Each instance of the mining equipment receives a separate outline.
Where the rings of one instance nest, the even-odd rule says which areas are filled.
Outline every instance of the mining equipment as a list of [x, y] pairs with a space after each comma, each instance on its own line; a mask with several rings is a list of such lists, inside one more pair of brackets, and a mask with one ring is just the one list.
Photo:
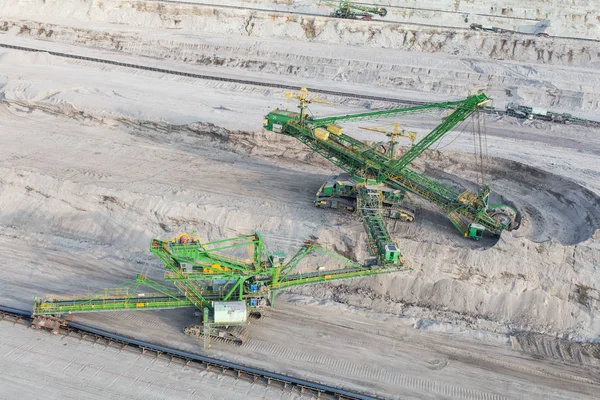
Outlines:
[[262, 317], [265, 309], [274, 305], [275, 293], [279, 290], [291, 287], [407, 270], [398, 250], [388, 248], [381, 262], [361, 264], [325, 249], [312, 241], [306, 241], [298, 251], [288, 260], [283, 252], [269, 252], [259, 233], [209, 242], [201, 242], [194, 232], [167, 239], [151, 239], [150, 251], [164, 263], [164, 283], [150, 279], [144, 274], [138, 274], [135, 280], [97, 294], [71, 297], [48, 295], [34, 299], [33, 311], [34, 319], [33, 326], [56, 331], [68, 323], [68, 315], [75, 313], [104, 312], [122, 310], [151, 310], [193, 307], [202, 320], [183, 329], [183, 333], [203, 339], [204, 349], [208, 350], [211, 338], [217, 338], [241, 345], [246, 340], [248, 321]]
[[489, 32], [501, 33], [508, 32], [507, 30], [489, 25], [485, 25], [473, 23], [471, 24], [470, 25], [470, 29], [476, 30], [491, 31]]
[[[544, 32], [539, 32], [535, 33], [518, 30], [514, 30], [496, 27], [491, 25], [485, 25], [474, 23], [470, 23], [470, 29], [475, 30], [492, 32], [497, 33], [515, 33], [525, 35], [529, 35], [539, 37], [543, 37], [547, 38], [551, 36]], [[536, 25], [540, 25], [539, 29], [545, 29], [549, 25], [549, 21], [541, 21]]]
[[558, 113], [539, 108], [528, 106], [520, 105], [514, 102], [509, 102], [506, 107], [506, 114], [518, 118], [531, 120], [536, 119], [566, 124], [577, 124], [587, 126], [600, 126], [598, 122], [576, 117], [568, 113]]
[[[315, 202], [316, 207], [340, 208], [357, 211], [368, 234], [368, 246], [372, 253], [380, 258], [384, 256], [386, 247], [395, 246], [382, 217], [402, 219], [406, 221], [414, 221], [415, 212], [407, 203], [407, 194], [411, 193], [437, 205], [463, 236], [478, 240], [486, 230], [494, 234], [500, 234], [504, 229], [513, 229], [517, 213], [512, 207], [502, 204], [489, 204], [490, 187], [484, 183], [476, 193], [466, 190], [459, 193], [428, 176], [410, 169], [409, 164], [456, 126], [481, 109], [491, 100], [483, 93], [472, 95], [465, 100], [318, 118], [308, 115], [307, 108], [311, 102], [324, 102], [320, 98], [308, 96], [308, 91], [304, 88], [295, 96], [299, 103], [299, 112], [275, 109], [265, 116], [263, 125], [266, 130], [290, 136], [295, 138], [343, 170], [345, 174], [331, 176], [317, 192]], [[399, 159], [381, 150], [378, 145], [368, 145], [344, 133], [341, 123], [365, 120], [374, 120], [434, 110], [446, 110], [450, 111], [440, 124], [415, 144], [410, 146]], [[484, 164], [481, 136], [479, 136], [481, 168]]]
[[371, 127], [358, 127], [361, 129], [385, 134], [391, 138], [388, 148], [388, 154], [391, 158], [395, 158], [395, 149], [397, 138], [402, 137], [409, 138], [411, 146], [412, 146], [417, 138], [417, 133], [412, 131], [406, 131], [400, 124], [396, 122], [391, 125], [391, 131], [387, 126]]
[[338, 3], [325, 0], [319, 0], [326, 4], [336, 8], [337, 9], [330, 14], [331, 17], [349, 19], [357, 19], [370, 20], [375, 14], [384, 18], [387, 14], [387, 9], [382, 7], [369, 7], [349, 2], [350, 1], [342, 0]]

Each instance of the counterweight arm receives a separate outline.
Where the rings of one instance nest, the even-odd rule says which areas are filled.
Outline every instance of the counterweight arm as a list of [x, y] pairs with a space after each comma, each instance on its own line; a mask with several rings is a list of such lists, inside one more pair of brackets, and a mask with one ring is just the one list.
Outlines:
[[379, 182], [383, 181], [392, 175], [397, 173], [406, 167], [432, 145], [438, 141], [443, 136], [450, 131], [457, 125], [469, 117], [478, 107], [482, 107], [486, 102], [490, 101], [488, 97], [482, 93], [470, 97], [459, 104], [455, 111], [446, 117], [443, 122], [439, 125], [415, 145], [409, 148], [404, 155], [397, 160], [392, 162], [387, 168], [383, 169], [378, 179]]
[[461, 101], [436, 103], [417, 106], [375, 111], [363, 113], [351, 114], [314, 119], [307, 122], [312, 127], [319, 127], [334, 123], [348, 122], [377, 119], [388, 118], [406, 114], [411, 114], [419, 112], [425, 112], [437, 109], [448, 109], [458, 107], [466, 101]]

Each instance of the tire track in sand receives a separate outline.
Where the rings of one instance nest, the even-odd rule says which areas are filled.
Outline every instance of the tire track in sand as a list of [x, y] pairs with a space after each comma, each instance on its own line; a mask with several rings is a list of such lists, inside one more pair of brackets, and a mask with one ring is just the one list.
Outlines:
[[309, 363], [316, 366], [318, 365], [332, 369], [339, 373], [363, 379], [374, 380], [401, 386], [406, 389], [469, 400], [508, 400], [509, 398], [502, 395], [459, 386], [408, 375], [400, 374], [385, 369], [349, 362], [331, 357], [318, 353], [310, 353], [271, 343], [251, 339], [241, 347], [252, 352], [266, 354], [279, 358], [283, 358], [294, 361]]

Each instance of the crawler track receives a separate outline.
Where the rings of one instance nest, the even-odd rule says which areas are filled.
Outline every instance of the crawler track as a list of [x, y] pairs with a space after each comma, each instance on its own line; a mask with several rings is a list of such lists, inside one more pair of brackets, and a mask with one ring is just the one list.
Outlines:
[[[30, 52], [38, 52], [47, 53], [54, 56], [65, 58], [81, 60], [123, 67], [149, 71], [198, 79], [217, 81], [255, 86], [289, 90], [301, 90], [300, 86], [287, 85], [257, 81], [221, 77], [212, 75], [198, 74], [169, 69], [158, 68], [136, 64], [126, 63], [110, 60], [84, 56], [41, 49], [6, 44], [0, 43], [0, 48], [5, 48]], [[417, 105], [428, 104], [425, 102], [408, 100], [378, 96], [364, 95], [352, 93], [326, 90], [308, 87], [309, 91], [316, 93], [369, 100], [399, 103], [411, 105]]]
[[[375, 400], [383, 398], [377, 396], [358, 393], [344, 389], [247, 366], [166, 347], [140, 340], [119, 335], [77, 323], [72, 322], [65, 328], [60, 330], [60, 334], [78, 339], [100, 344], [149, 356], [168, 360], [172, 363], [178, 363], [184, 366], [209, 371], [239, 379], [243, 379], [255, 383], [261, 383], [271, 386], [278, 386], [283, 390], [287, 390], [314, 396], [318, 398], [345, 399]], [[0, 306], [0, 320], [29, 326], [32, 321], [32, 315], [29, 311]]]

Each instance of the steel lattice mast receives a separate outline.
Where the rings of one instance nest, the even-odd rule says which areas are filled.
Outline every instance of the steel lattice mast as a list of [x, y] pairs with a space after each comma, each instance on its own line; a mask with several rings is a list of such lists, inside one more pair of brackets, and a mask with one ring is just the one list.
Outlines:
[[[478, 239], [484, 229], [497, 235], [511, 224], [495, 217], [496, 210], [510, 213], [513, 219], [515, 211], [504, 205], [496, 205], [491, 210], [488, 206], [489, 187], [485, 186], [477, 193], [464, 192], [458, 193], [427, 176], [408, 168], [409, 164], [450, 131], [491, 100], [484, 94], [480, 93], [461, 101], [447, 102], [400, 108], [312, 119], [298, 120], [298, 114], [280, 110], [274, 110], [265, 117], [264, 129], [294, 137], [342, 169], [358, 179], [385, 185], [392, 188], [410, 192], [439, 206], [455, 227], [464, 235]], [[327, 130], [332, 124], [393, 117], [410, 114], [445, 109], [453, 110], [439, 125], [412, 147], [399, 159], [395, 160], [360, 141], [343, 134], [317, 135], [318, 130]]]
[[[224, 327], [241, 327], [247, 323], [247, 317], [239, 321], [219, 321], [216, 317], [216, 305], [235, 303], [245, 308], [250, 315], [274, 304], [274, 294], [279, 290], [291, 287], [395, 272], [409, 269], [401, 262], [390, 265], [364, 265], [327, 250], [312, 242], [307, 242], [286, 262], [284, 253], [270, 253], [258, 232], [250, 235], [204, 243], [193, 236], [184, 234], [170, 240], [152, 239], [150, 250], [165, 264], [164, 280], [173, 284], [173, 286], [152, 280], [143, 274], [138, 274], [134, 281], [93, 295], [70, 297], [49, 295], [34, 299], [33, 313], [39, 326], [47, 326], [48, 317], [74, 313], [101, 312], [123, 310], [149, 310], [194, 307], [200, 310], [203, 315], [202, 325], [185, 328], [187, 334], [223, 337]], [[313, 266], [306, 271], [298, 271], [299, 264], [313, 255], [320, 255], [332, 262], [327, 267], [318, 269]], [[242, 252], [251, 249], [245, 258], [238, 256]], [[141, 292], [147, 288], [151, 292]]]

